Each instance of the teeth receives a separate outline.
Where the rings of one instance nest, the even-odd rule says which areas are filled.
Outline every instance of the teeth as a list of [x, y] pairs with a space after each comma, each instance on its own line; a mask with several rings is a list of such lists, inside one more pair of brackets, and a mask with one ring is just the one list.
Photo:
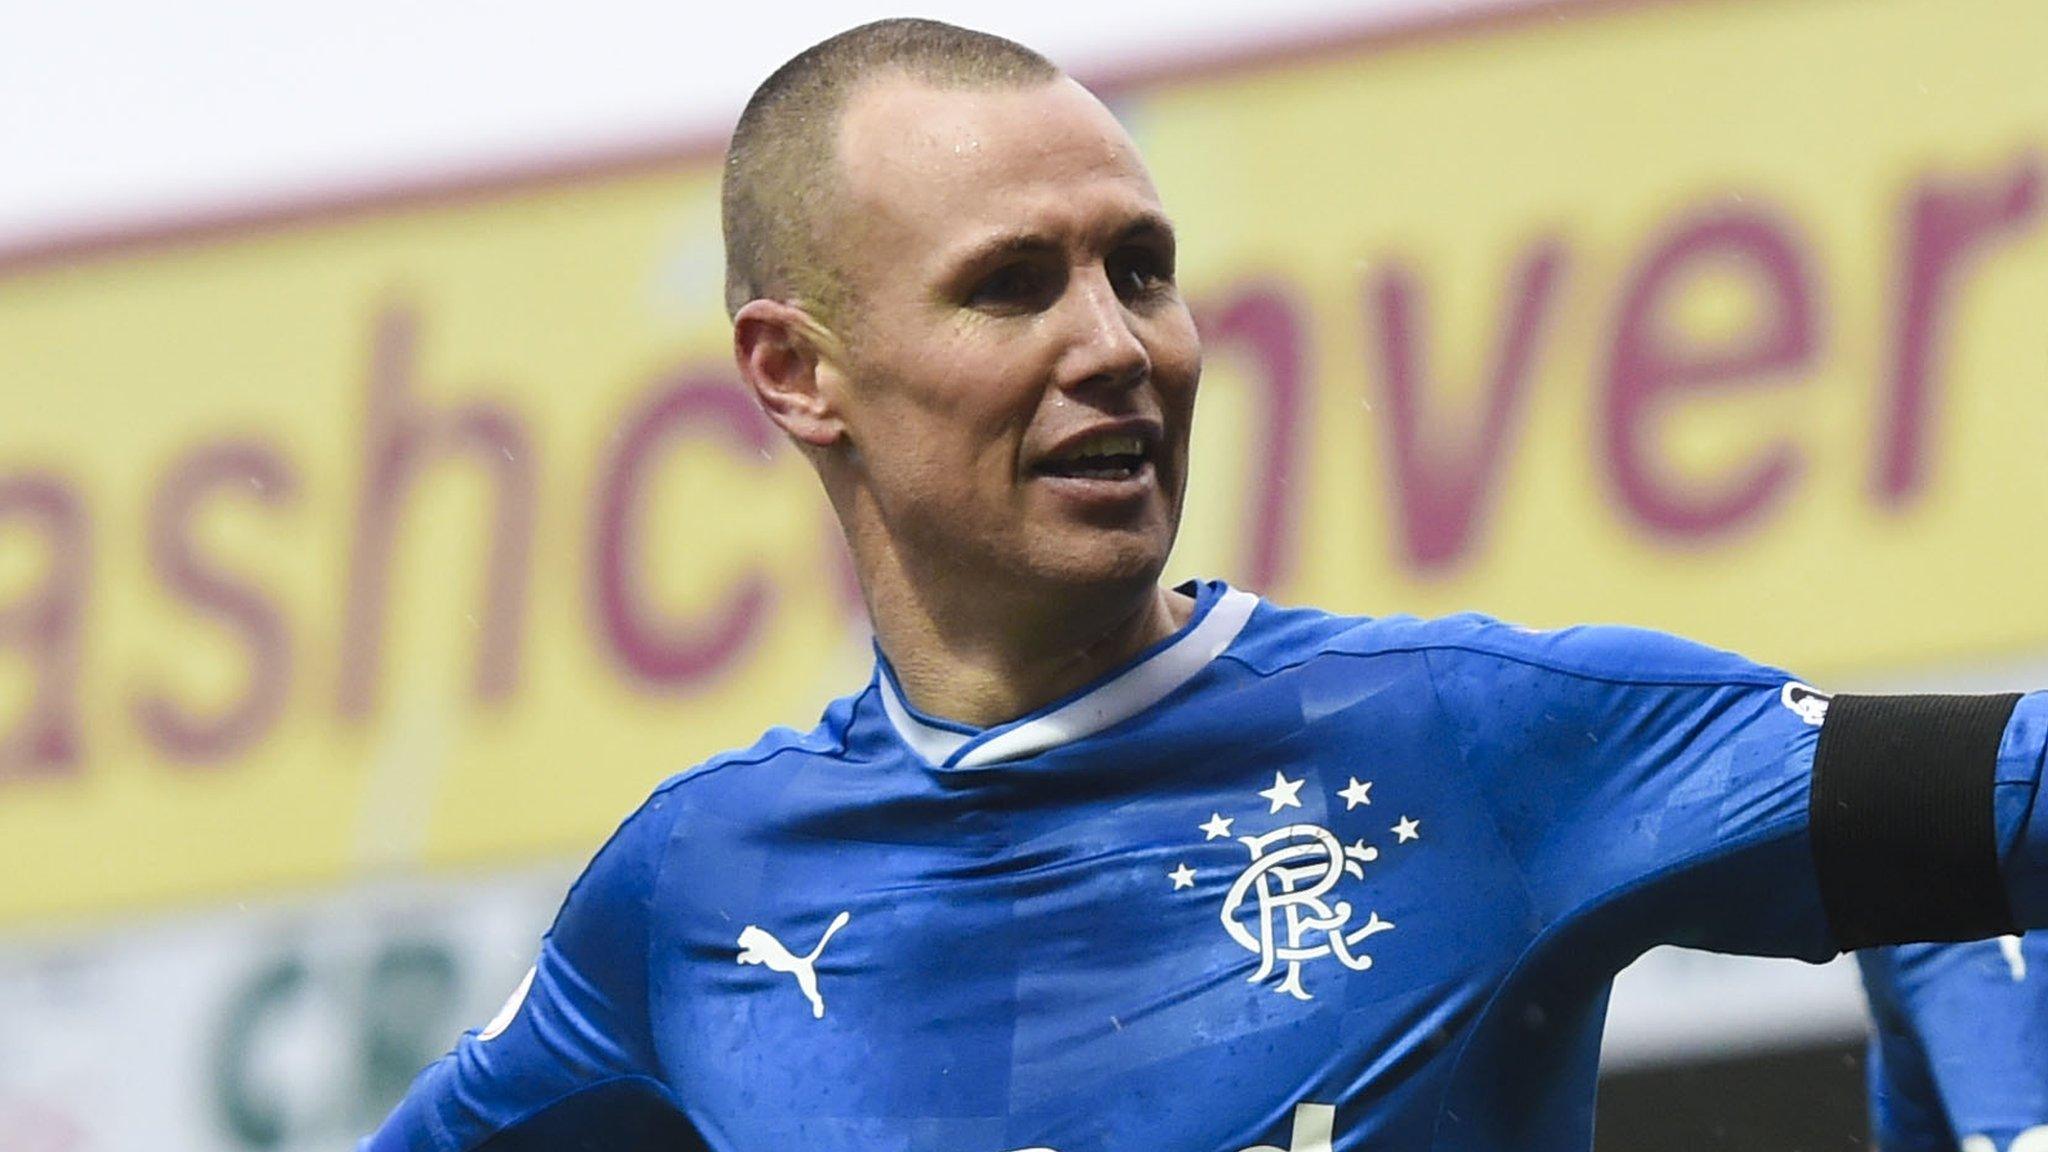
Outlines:
[[1061, 456], [1061, 460], [1083, 460], [1096, 457], [1144, 455], [1144, 444], [1138, 436], [1129, 434], [1111, 434], [1090, 439]]

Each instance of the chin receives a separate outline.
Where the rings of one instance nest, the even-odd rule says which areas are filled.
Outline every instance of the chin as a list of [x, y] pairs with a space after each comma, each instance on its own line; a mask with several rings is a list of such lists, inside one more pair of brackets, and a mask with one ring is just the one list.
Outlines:
[[1062, 534], [1060, 538], [1044, 541], [1034, 551], [1027, 565], [1033, 576], [1044, 583], [1072, 589], [1111, 591], [1155, 586], [1165, 568], [1172, 546], [1172, 533], [1097, 530]]

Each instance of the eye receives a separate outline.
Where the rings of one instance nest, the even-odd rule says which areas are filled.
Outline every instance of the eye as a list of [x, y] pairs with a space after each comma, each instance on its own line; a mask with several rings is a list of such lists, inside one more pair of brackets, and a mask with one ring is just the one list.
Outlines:
[[1015, 261], [1000, 266], [977, 282], [968, 294], [968, 306], [988, 310], [1025, 310], [1041, 307], [1057, 295], [1059, 289], [1058, 276], [1052, 269], [1039, 262]]
[[1122, 248], [1112, 253], [1107, 263], [1107, 274], [1119, 297], [1127, 301], [1141, 300], [1170, 290], [1175, 282], [1172, 256], [1152, 247], [1135, 245]]

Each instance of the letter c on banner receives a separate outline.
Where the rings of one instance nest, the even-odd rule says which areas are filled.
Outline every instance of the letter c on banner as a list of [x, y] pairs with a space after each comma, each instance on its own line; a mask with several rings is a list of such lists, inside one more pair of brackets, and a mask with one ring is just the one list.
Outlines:
[[600, 482], [591, 573], [596, 613], [611, 654], [638, 682], [656, 687], [694, 685], [726, 668], [761, 630], [774, 594], [766, 574], [752, 569], [726, 593], [719, 606], [694, 619], [664, 617], [652, 602], [647, 587], [643, 539], [648, 506], [644, 494], [660, 452], [690, 434], [714, 436], [731, 444], [742, 458], [757, 462], [769, 457], [777, 443], [772, 428], [735, 385], [706, 371], [686, 371], [627, 419]]

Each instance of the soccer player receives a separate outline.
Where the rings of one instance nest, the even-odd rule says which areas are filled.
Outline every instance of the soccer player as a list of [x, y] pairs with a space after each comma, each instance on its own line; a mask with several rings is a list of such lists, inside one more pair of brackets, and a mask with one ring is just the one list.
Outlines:
[[1351, 1152], [1364, 1148], [1548, 1152], [1589, 1147], [1598, 1042], [1611, 974], [1659, 942], [1821, 960], [1848, 946], [1995, 935], [2048, 920], [2048, 813], [2029, 823], [2048, 727], [2048, 696], [1828, 699], [1777, 671], [1664, 635], [1612, 627], [1533, 633], [1476, 617], [1363, 619], [1281, 607], [1215, 581], [1159, 586], [1179, 517], [1201, 353], [1175, 278], [1175, 234], [1132, 141], [1093, 95], [1023, 46], [927, 21], [887, 21], [824, 41], [770, 76], [740, 117], [724, 171], [728, 290], [738, 369], [762, 407], [815, 466], [848, 539], [878, 642], [874, 676], [807, 732], [781, 730], [664, 783], [606, 844], [568, 895], [529, 980], [497, 1019], [423, 1074], [369, 1151], [665, 1147], [745, 1152]]
[[1884, 1152], [2048, 1152], [2048, 932], [1945, 945], [1903, 945], [1858, 953], [1873, 1022], [1867, 1068], [1874, 1142]]

